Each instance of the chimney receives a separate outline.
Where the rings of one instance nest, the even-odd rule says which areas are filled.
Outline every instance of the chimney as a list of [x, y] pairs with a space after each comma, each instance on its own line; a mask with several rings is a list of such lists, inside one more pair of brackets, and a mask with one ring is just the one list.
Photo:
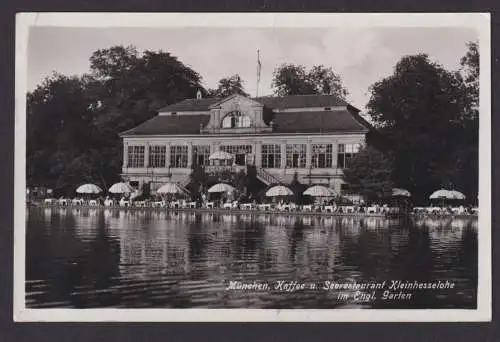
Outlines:
[[202, 94], [200, 90], [198, 90], [196, 96], [196, 98], [199, 99], [197, 100], [202, 99]]

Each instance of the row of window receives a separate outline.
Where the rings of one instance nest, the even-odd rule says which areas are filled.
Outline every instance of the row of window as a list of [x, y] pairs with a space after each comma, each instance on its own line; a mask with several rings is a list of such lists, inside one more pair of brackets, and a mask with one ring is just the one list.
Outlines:
[[[312, 144], [311, 168], [331, 168], [333, 165], [333, 144]], [[286, 144], [286, 168], [306, 168], [307, 148], [306, 144]], [[263, 168], [281, 168], [281, 145], [277, 144], [263, 144], [261, 152], [261, 164]], [[183, 145], [170, 146], [170, 167], [175, 168], [188, 168], [188, 147]], [[161, 168], [166, 167], [166, 146], [162, 145], [153, 145], [149, 147], [149, 154], [148, 167]], [[360, 144], [338, 144], [337, 167], [344, 168], [348, 166], [348, 160], [354, 156], [359, 150]], [[126, 166], [132, 168], [139, 168], [144, 167], [145, 150], [145, 146], [129, 146], [127, 152], [128, 162]], [[235, 155], [238, 163], [241, 161], [245, 162], [245, 156], [252, 153], [252, 145], [229, 145], [227, 146], [221, 146], [221, 150]], [[193, 162], [203, 166], [209, 164], [210, 146], [206, 145], [193, 146]]]

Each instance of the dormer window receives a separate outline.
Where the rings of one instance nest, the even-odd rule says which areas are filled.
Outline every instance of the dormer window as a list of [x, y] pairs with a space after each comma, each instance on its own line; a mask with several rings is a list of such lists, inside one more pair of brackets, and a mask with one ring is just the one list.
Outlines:
[[222, 122], [222, 128], [238, 128], [251, 127], [251, 122], [250, 117], [242, 114], [241, 112], [237, 111], [232, 111], [228, 113], [227, 113]]

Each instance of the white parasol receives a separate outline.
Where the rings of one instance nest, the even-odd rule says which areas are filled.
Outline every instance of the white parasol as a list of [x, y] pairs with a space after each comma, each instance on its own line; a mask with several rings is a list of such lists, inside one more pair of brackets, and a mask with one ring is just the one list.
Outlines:
[[221, 151], [220, 150], [213, 153], [209, 156], [209, 160], [231, 160], [233, 159], [233, 155], [227, 152]]
[[465, 195], [458, 191], [454, 190], [450, 190], [440, 189], [431, 194], [429, 198], [432, 199], [449, 199], [462, 200], [466, 198]]
[[314, 185], [305, 190], [303, 194], [306, 195], [316, 197], [330, 197], [335, 196], [335, 192], [331, 189], [327, 187], [320, 185]]
[[178, 194], [186, 192], [176, 183], [169, 182], [161, 186], [156, 192], [160, 194]]
[[268, 197], [288, 196], [290, 196], [294, 195], [293, 191], [287, 187], [282, 185], [276, 185], [278, 186], [274, 186], [267, 190], [266, 194], [264, 194]]
[[102, 192], [102, 189], [98, 186], [94, 184], [83, 184], [76, 189], [76, 192], [80, 194], [97, 194]]
[[215, 193], [232, 192], [236, 189], [233, 187], [225, 183], [219, 183], [209, 188], [208, 191], [210, 193]]
[[393, 188], [392, 191], [392, 196], [395, 197], [411, 197], [411, 193], [407, 190], [399, 188]]
[[113, 184], [109, 189], [110, 194], [111, 193], [118, 194], [127, 194], [132, 192], [135, 190], [127, 183], [121, 182]]

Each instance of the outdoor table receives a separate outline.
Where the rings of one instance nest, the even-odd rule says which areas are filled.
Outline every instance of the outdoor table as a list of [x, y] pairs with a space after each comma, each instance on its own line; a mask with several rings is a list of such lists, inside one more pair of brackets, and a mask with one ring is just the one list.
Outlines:
[[58, 202], [59, 205], [63, 205], [66, 206], [68, 204], [68, 200], [66, 199], [59, 199]]
[[98, 205], [97, 200], [90, 200], [89, 203], [90, 206], [97, 206]]
[[377, 213], [377, 207], [375, 206], [371, 206], [367, 208], [367, 213], [369, 214], [373, 214]]
[[156, 201], [151, 203], [153, 208], [160, 207], [164, 207], [165, 203], [162, 201]]
[[194, 209], [192, 208], [196, 208], [196, 202], [189, 202], [188, 205], [188, 207]]
[[342, 208], [344, 212], [349, 213], [354, 213], [355, 209], [354, 206], [343, 206]]
[[243, 203], [242, 205], [241, 203], [241, 208], [245, 210], [251, 210], [253, 208], [253, 204], [251, 203]]
[[214, 202], [209, 202], [206, 204], [207, 208], [212, 209], [214, 208]]
[[231, 209], [232, 207], [232, 203], [224, 203], [223, 206], [224, 209]]
[[443, 208], [437, 207], [427, 207], [426, 210], [427, 212], [432, 214], [435, 213], [441, 213], [442, 209]]
[[181, 205], [180, 201], [172, 201], [174, 202], [170, 202], [170, 207], [173, 208], [180, 208], [181, 206]]
[[328, 206], [324, 206], [324, 211], [327, 212], [333, 213], [335, 209], [336, 208], [332, 205], [326, 205]]
[[48, 198], [44, 200], [44, 203], [47, 204], [52, 204], [54, 200], [55, 199]]
[[259, 204], [258, 206], [259, 210], [263, 210], [266, 211], [271, 210], [271, 205], [269, 204]]
[[312, 212], [313, 208], [313, 206], [311, 205], [304, 205], [303, 208], [304, 211], [307, 211]]

